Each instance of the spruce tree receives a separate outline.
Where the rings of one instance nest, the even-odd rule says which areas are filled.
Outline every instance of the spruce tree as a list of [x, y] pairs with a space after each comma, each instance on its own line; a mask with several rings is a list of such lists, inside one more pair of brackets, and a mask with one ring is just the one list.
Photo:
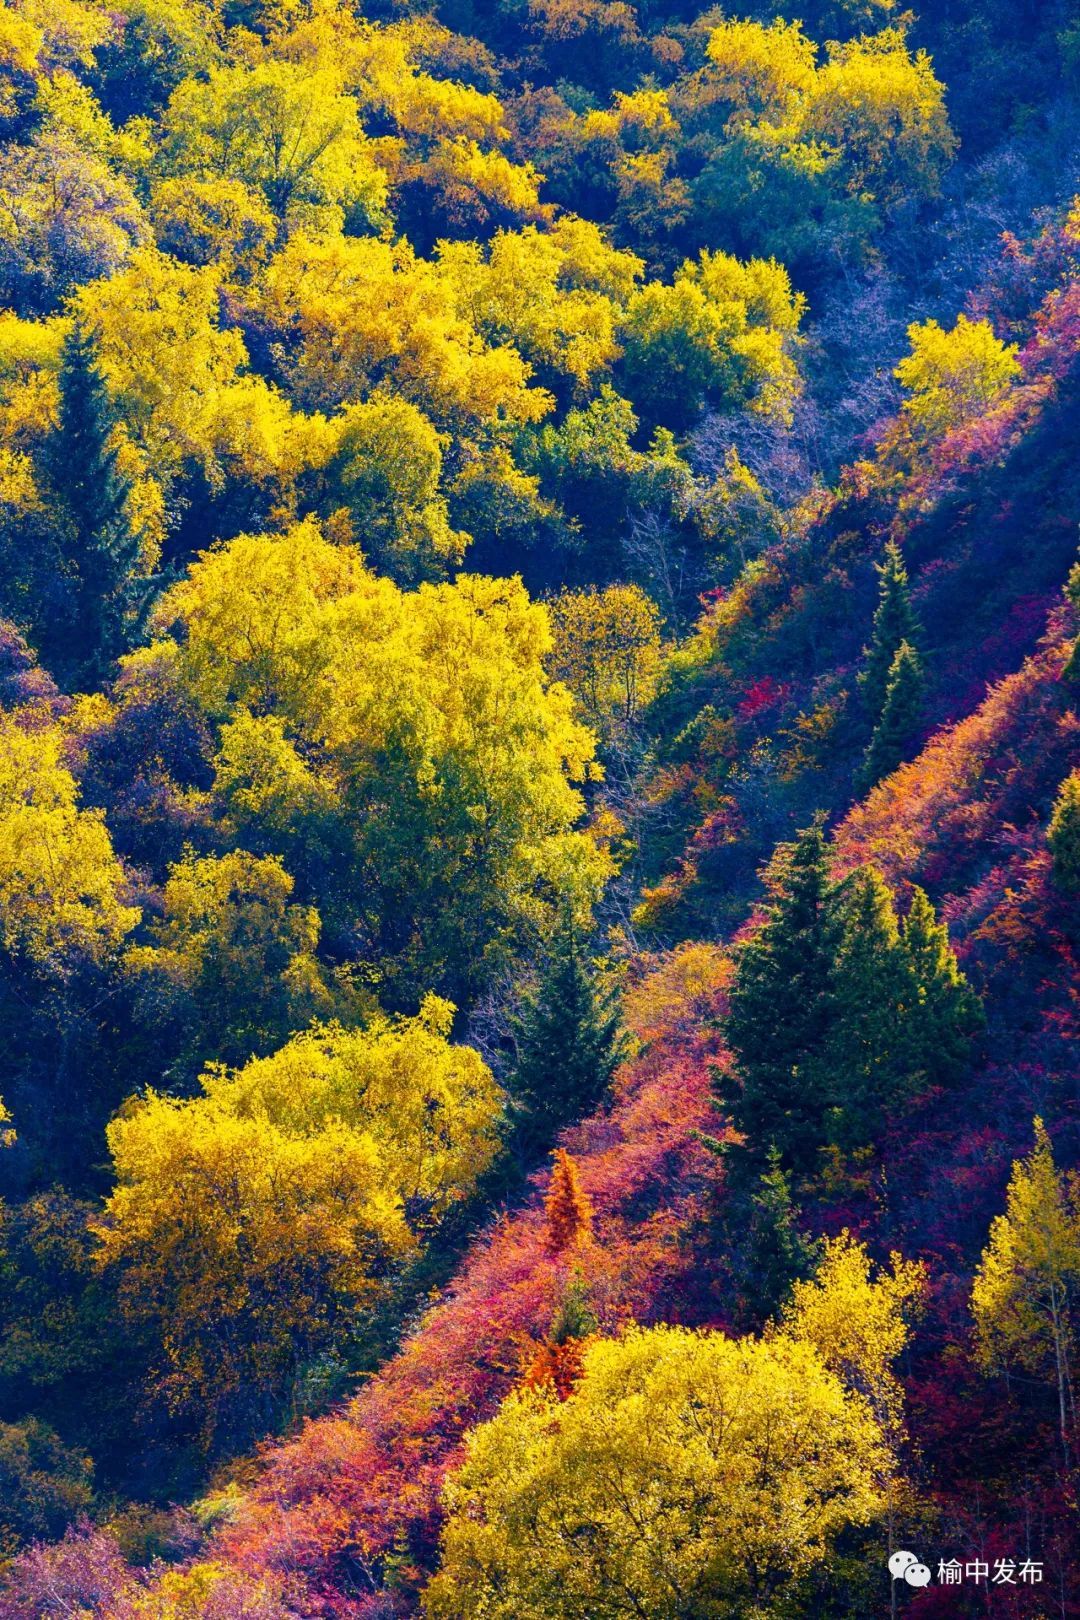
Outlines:
[[774, 1148], [769, 1152], [768, 1167], [761, 1175], [749, 1201], [749, 1208], [738, 1213], [745, 1218], [745, 1242], [734, 1251], [741, 1254], [740, 1286], [743, 1326], [755, 1330], [775, 1315], [787, 1300], [794, 1282], [808, 1279], [814, 1272], [821, 1246], [799, 1228], [800, 1212], [792, 1197], [791, 1174], [783, 1169], [778, 1151]]
[[773, 1151], [777, 1170], [810, 1173], [825, 1145], [847, 1150], [871, 1144], [888, 1114], [933, 1086], [947, 1085], [962, 1072], [983, 1019], [982, 1006], [960, 970], [946, 933], [925, 894], [916, 888], [908, 918], [900, 925], [890, 890], [874, 867], [862, 868], [836, 884], [829, 879], [825, 841], [818, 823], [791, 845], [781, 845], [768, 873], [769, 905], [766, 921], [740, 949], [724, 1032], [733, 1057], [729, 1071], [718, 1068], [714, 1077], [715, 1101], [746, 1141], [740, 1147], [708, 1142], [734, 1172], [735, 1191], [742, 1197]]
[[113, 437], [117, 419], [96, 361], [93, 340], [77, 320], [64, 343], [60, 376], [60, 422], [49, 449], [48, 471], [61, 513], [64, 532], [63, 548], [75, 580], [75, 625], [70, 651], [73, 675], [82, 680], [98, 679], [125, 647], [128, 622], [138, 597], [136, 577], [140, 546], [126, 514], [130, 483], [119, 466]]
[[[1077, 635], [1073, 643], [1070, 654], [1062, 673], [1064, 679], [1071, 683], [1080, 682], [1080, 635]], [[1080, 614], [1080, 562], [1072, 566], [1065, 588], [1065, 596], [1075, 611]]]
[[891, 541], [886, 545], [885, 562], [877, 567], [879, 578], [879, 598], [873, 621], [871, 644], [866, 650], [866, 664], [859, 679], [867, 709], [875, 724], [880, 717], [885, 704], [893, 663], [902, 642], [917, 650], [919, 641], [919, 628], [911, 603], [908, 577], [901, 552], [896, 542]]
[[724, 1032], [732, 1054], [732, 1073], [719, 1070], [714, 1081], [718, 1102], [747, 1140], [746, 1153], [760, 1164], [773, 1146], [785, 1167], [809, 1169], [825, 1136], [825, 1122], [831, 1102], [821, 1058], [835, 1017], [838, 922], [829, 878], [826, 843], [820, 819], [789, 845], [780, 845], [766, 875], [768, 902], [766, 922], [740, 948]]
[[909, 755], [913, 739], [917, 732], [923, 708], [924, 682], [921, 662], [917, 653], [907, 641], [902, 641], [891, 665], [884, 704], [859, 773], [858, 782], [861, 791], [867, 791], [898, 767]]
[[1054, 805], [1047, 833], [1047, 842], [1051, 855], [1053, 880], [1062, 893], [1072, 895], [1080, 894], [1080, 771], [1074, 771], [1063, 783]]
[[560, 1127], [583, 1116], [601, 1101], [625, 1048], [614, 990], [603, 986], [587, 951], [585, 940], [568, 907], [563, 910], [537, 987], [526, 999], [516, 1023], [517, 1057], [511, 1081], [511, 1092], [522, 1116], [522, 1137], [530, 1152], [547, 1147]]
[[871, 1141], [881, 1125], [883, 1111], [900, 1100], [908, 1090], [909, 1058], [908, 1022], [915, 1010], [914, 980], [903, 945], [891, 892], [876, 868], [864, 866], [851, 875], [840, 892], [843, 928], [836, 961], [834, 1021], [823, 1051], [834, 1094], [830, 1139], [843, 1148], [857, 1147]]
[[908, 1021], [908, 1064], [913, 1092], [928, 1085], [941, 1086], [954, 1082], [969, 1062], [972, 1040], [985, 1026], [984, 1006], [959, 967], [945, 924], [939, 921], [926, 893], [916, 886], [906, 919], [901, 926], [901, 937], [914, 987], [913, 1011]]

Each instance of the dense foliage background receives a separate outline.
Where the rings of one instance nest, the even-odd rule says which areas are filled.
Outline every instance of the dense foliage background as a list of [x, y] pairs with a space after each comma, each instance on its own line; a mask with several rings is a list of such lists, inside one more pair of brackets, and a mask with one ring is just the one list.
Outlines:
[[[865, 1620], [868, 1615], [1080, 1617], [1080, 905], [1080, 9], [1075, 0], [818, 0], [702, 10], [675, 0], [440, 0], [11, 0], [0, 5], [0, 1620], [448, 1620]], [[932, 1567], [929, 1586], [890, 1581], [886, 1557], [910, 1546]], [[946, 1590], [939, 1562], [975, 1568]]]

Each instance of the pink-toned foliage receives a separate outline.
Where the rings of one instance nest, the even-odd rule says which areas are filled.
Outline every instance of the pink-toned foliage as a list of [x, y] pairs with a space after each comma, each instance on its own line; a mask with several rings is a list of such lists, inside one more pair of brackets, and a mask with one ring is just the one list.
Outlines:
[[709, 1066], [719, 1050], [715, 1024], [729, 967], [723, 955], [708, 947], [687, 947], [642, 975], [629, 996], [629, 1018], [640, 1048], [618, 1075], [612, 1106], [563, 1136], [594, 1217], [587, 1268], [576, 1252], [550, 1249], [544, 1205], [550, 1171], [540, 1173], [525, 1208], [502, 1216], [473, 1246], [451, 1290], [435, 1304], [397, 1354], [341, 1413], [308, 1423], [296, 1438], [266, 1451], [262, 1475], [214, 1550], [250, 1573], [302, 1574], [320, 1614], [359, 1616], [385, 1612], [386, 1586], [407, 1593], [434, 1556], [441, 1486], [467, 1428], [490, 1414], [523, 1373], [523, 1350], [545, 1338], [571, 1277], [582, 1276], [590, 1308], [604, 1332], [628, 1320], [693, 1319], [697, 1308], [693, 1257], [686, 1243], [712, 1163], [694, 1133], [715, 1124], [709, 1098]]

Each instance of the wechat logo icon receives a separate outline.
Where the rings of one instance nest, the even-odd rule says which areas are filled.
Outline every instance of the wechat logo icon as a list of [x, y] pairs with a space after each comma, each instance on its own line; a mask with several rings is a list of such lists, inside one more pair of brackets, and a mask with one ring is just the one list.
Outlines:
[[910, 1551], [898, 1550], [892, 1554], [888, 1561], [888, 1567], [894, 1581], [901, 1579], [913, 1587], [923, 1587], [929, 1584], [932, 1575], [929, 1567], [919, 1561], [918, 1557]]

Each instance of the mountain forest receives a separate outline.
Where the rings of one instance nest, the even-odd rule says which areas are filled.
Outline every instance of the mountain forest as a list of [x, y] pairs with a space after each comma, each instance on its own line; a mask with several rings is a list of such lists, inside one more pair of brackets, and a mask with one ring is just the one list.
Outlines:
[[0, 1620], [1080, 1620], [1080, 0], [333, 0], [0, 0]]

